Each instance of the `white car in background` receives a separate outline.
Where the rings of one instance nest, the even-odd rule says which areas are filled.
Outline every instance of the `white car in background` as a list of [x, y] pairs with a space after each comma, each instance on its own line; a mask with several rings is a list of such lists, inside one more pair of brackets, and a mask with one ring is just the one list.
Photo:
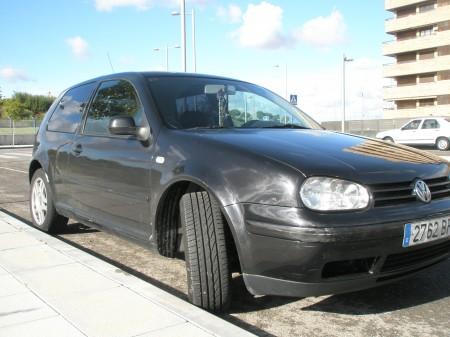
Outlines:
[[450, 123], [448, 119], [440, 117], [428, 117], [426, 118], [417, 118], [410, 121], [400, 128], [381, 132], [376, 135], [376, 138], [401, 144], [418, 145], [435, 145], [439, 150], [444, 151], [449, 149], [450, 145]]

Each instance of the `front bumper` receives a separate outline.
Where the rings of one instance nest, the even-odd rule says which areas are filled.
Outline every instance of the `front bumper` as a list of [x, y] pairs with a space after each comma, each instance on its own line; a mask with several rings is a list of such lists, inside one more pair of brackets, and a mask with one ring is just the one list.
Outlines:
[[[354, 219], [349, 218], [349, 214], [343, 216], [338, 214], [333, 216], [317, 217], [317, 212], [310, 216], [307, 210], [263, 205], [240, 204], [226, 207], [226, 213], [233, 224], [244, 280], [249, 291], [256, 295], [311, 296], [354, 291], [376, 286], [400, 279], [431, 266], [449, 257], [450, 247], [450, 239], [446, 238], [425, 244], [407, 248], [402, 248], [403, 230], [404, 224], [411, 221], [438, 216], [450, 215], [448, 206], [444, 201], [440, 201], [445, 211], [430, 212], [428, 216], [413, 214], [403, 220], [399, 220], [369, 224], [363, 222], [364, 217], [353, 214]], [[343, 225], [343, 218], [347, 218], [348, 226]], [[308, 223], [308, 227], [299, 225]]]

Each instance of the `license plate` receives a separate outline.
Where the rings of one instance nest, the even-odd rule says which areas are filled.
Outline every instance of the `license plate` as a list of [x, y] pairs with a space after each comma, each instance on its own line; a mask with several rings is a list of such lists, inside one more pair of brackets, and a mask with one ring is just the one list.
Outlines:
[[403, 247], [408, 247], [433, 241], [441, 239], [446, 237], [450, 237], [450, 217], [443, 218], [437, 218], [425, 220], [419, 222], [409, 223], [405, 224], [404, 229]]

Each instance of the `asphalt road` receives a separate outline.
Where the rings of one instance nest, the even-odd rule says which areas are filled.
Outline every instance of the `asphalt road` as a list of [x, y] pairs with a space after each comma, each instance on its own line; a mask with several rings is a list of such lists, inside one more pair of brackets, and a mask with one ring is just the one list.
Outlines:
[[[450, 336], [450, 259], [443, 263], [403, 281], [373, 289], [340, 295], [304, 298], [259, 297], [255, 298], [247, 293], [239, 276], [233, 277], [233, 304], [230, 313], [220, 317], [262, 336], [438, 336]], [[114, 264], [122, 269], [164, 289], [182, 298], [186, 299], [186, 277], [184, 261], [165, 258], [140, 246], [102, 232], [72, 222], [66, 231], [57, 237], [63, 240], [109, 262]], [[27, 169], [31, 154], [31, 149], [1, 149], [0, 154], [0, 208], [29, 223], [30, 219], [28, 208], [28, 180]], [[444, 153], [436, 150], [436, 154], [450, 157], [450, 152]]]

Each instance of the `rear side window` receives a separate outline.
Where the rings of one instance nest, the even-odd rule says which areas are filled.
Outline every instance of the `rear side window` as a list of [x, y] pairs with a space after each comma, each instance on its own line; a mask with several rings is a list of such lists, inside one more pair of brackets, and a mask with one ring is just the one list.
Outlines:
[[130, 82], [123, 80], [106, 81], [101, 84], [89, 109], [84, 130], [84, 134], [105, 135], [110, 135], [108, 128], [111, 117], [120, 116], [126, 116], [133, 117], [136, 126], [143, 126], [144, 116], [143, 109], [137, 94]]
[[48, 123], [47, 131], [51, 131], [71, 133], [75, 133], [82, 120], [83, 111], [95, 87], [95, 83], [90, 83], [70, 89], [59, 102]]
[[425, 120], [422, 126], [422, 129], [436, 129], [440, 127], [439, 123], [434, 119], [429, 119]]

